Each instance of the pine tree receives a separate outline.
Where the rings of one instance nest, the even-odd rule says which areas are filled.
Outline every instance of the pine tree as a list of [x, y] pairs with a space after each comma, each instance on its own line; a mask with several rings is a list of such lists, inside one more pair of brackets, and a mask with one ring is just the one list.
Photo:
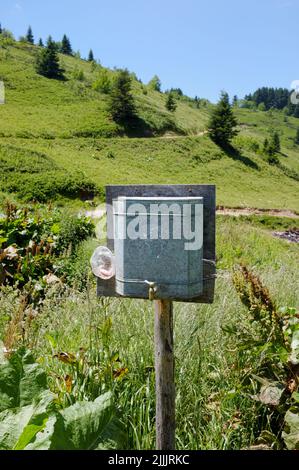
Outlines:
[[64, 33], [64, 35], [61, 42], [60, 52], [63, 54], [68, 55], [72, 55], [73, 51], [72, 50], [71, 44], [69, 39]]
[[134, 118], [135, 116], [135, 106], [133, 97], [131, 93], [131, 78], [128, 70], [120, 70], [117, 75], [112, 86], [110, 95], [109, 106], [109, 111], [114, 121], [120, 123], [124, 123]]
[[38, 43], [39, 47], [44, 47], [44, 45], [42, 39], [43, 38], [40, 38]]
[[297, 128], [297, 130], [295, 138], [295, 144], [299, 145], [299, 128]]
[[92, 49], [90, 49], [88, 56], [88, 60], [89, 62], [93, 62], [94, 60], [94, 55]]
[[268, 154], [269, 152], [269, 142], [267, 138], [265, 138], [263, 145], [263, 153]]
[[3, 30], [0, 22], [0, 34], [2, 34]]
[[168, 111], [173, 112], [176, 110], [177, 106], [176, 102], [172, 93], [169, 93], [166, 101], [165, 106]]
[[42, 75], [48, 78], [62, 79], [64, 78], [63, 74], [63, 70], [59, 64], [59, 59], [56, 45], [50, 36], [47, 42], [47, 46], [41, 50], [37, 58], [36, 69], [38, 74]]
[[265, 138], [263, 148], [263, 152], [268, 158], [268, 162], [271, 163], [276, 163], [280, 160], [278, 160], [277, 154], [280, 150], [279, 151], [278, 148], [278, 144], [279, 142], [279, 149], [280, 149], [280, 144], [279, 137], [278, 135], [278, 140], [277, 142], [277, 138], [274, 138], [274, 133], [269, 142], [268, 138]]
[[26, 41], [31, 44], [34, 44], [34, 37], [33, 35], [31, 26], [30, 25], [27, 31], [26, 37]]
[[232, 104], [235, 108], [238, 104], [238, 99], [237, 95], [234, 95]]
[[230, 144], [232, 138], [238, 134], [236, 127], [238, 123], [233, 113], [232, 108], [229, 102], [229, 97], [226, 92], [222, 92], [220, 99], [218, 103], [214, 109], [211, 116], [209, 124], [209, 135], [212, 140], [217, 144], [224, 147]]
[[271, 146], [273, 147], [274, 153], [279, 153], [281, 149], [280, 140], [280, 138], [278, 132], [276, 131], [275, 133], [274, 131], [271, 142]]

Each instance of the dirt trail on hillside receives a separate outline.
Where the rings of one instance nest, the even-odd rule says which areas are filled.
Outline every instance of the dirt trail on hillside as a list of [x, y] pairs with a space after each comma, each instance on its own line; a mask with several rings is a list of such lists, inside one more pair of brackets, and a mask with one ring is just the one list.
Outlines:
[[197, 137], [205, 135], [209, 132], [207, 131], [201, 131], [199, 132], [194, 134], [186, 135], [180, 135], [169, 132], [167, 132], [163, 135], [162, 136], [158, 136], [158, 138], [163, 139], [177, 139], [189, 137]]
[[273, 209], [268, 209], [246, 208], [232, 208], [221, 206], [217, 206], [217, 211], [216, 209], [217, 214], [228, 215], [232, 216], [247, 215], [266, 215], [280, 217], [299, 218], [299, 214], [294, 211], [286, 209], [285, 210]]
[[[269, 209], [241, 208], [230, 208], [222, 206], [217, 206], [216, 213], [220, 215], [238, 216], [241, 215], [267, 215], [279, 217], [285, 217], [299, 219], [299, 215], [295, 211], [287, 210]], [[94, 219], [100, 218], [104, 216], [106, 212], [105, 206], [102, 205], [97, 208], [84, 211], [84, 216], [90, 217]]]

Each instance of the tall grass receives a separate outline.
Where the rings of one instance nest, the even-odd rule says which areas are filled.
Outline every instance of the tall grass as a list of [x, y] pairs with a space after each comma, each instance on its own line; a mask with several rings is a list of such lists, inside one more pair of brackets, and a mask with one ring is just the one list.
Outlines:
[[[298, 300], [296, 288], [298, 281], [298, 247], [272, 237], [270, 233], [246, 223], [220, 217], [218, 224], [218, 245], [219, 269], [214, 304], [208, 305], [174, 303], [174, 334], [176, 373], [176, 445], [178, 449], [235, 449], [246, 448], [254, 442], [259, 432], [259, 423], [263, 422], [263, 429], [267, 428], [266, 415], [259, 405], [251, 398], [243, 385], [246, 350], [243, 357], [237, 349], [235, 338], [224, 331], [233, 323], [247, 329], [248, 323], [246, 308], [240, 302], [232, 283], [231, 269], [235, 263], [246, 261], [263, 279], [270, 289], [271, 294], [279, 305], [294, 306]], [[73, 393], [75, 397], [92, 398], [106, 387], [112, 387], [122, 420], [127, 430], [129, 449], [155, 449], [155, 395], [153, 322], [154, 318], [153, 304], [148, 301], [124, 299], [96, 299], [94, 280], [86, 270], [89, 256], [93, 243], [88, 241], [82, 246], [77, 269], [81, 263], [86, 273], [85, 283], [86, 289], [69, 288], [63, 292], [59, 286], [50, 289], [41, 311], [32, 321], [26, 337], [27, 344], [32, 347], [49, 374], [52, 388], [62, 390], [63, 379], [71, 373], [77, 381]], [[88, 366], [82, 379], [77, 377], [72, 365], [59, 362], [55, 356], [60, 352], [78, 355], [86, 354]], [[12, 300], [17, 307], [14, 291], [1, 296], [2, 315], [13, 316]], [[129, 370], [118, 380], [115, 374], [115, 365]], [[104, 380], [97, 377], [104, 368], [106, 375]]]

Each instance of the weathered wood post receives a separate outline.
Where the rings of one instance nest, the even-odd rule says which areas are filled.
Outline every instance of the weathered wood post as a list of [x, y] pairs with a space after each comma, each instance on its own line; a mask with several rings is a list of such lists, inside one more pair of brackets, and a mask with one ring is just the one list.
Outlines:
[[173, 315], [173, 305], [172, 301], [164, 300], [155, 300], [155, 324], [154, 328], [155, 334], [155, 363], [156, 385], [156, 446], [157, 450], [171, 450], [175, 449], [175, 393], [174, 370]]

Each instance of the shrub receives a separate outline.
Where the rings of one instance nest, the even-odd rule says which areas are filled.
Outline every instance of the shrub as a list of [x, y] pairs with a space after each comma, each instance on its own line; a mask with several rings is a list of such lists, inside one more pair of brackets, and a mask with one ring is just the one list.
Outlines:
[[[5, 211], [0, 220], [0, 284], [13, 284], [17, 282], [21, 288], [29, 282], [41, 281], [45, 275], [55, 272], [59, 272], [59, 266], [63, 271], [63, 258], [66, 254], [71, 255], [80, 243], [92, 235], [94, 228], [93, 223], [85, 217], [62, 216], [59, 210], [50, 211], [45, 218], [42, 210], [18, 209], [14, 204], [6, 203]], [[57, 257], [61, 257], [60, 263]]]
[[55, 163], [45, 154], [9, 145], [0, 145], [0, 177], [1, 187], [4, 191], [17, 193], [20, 197], [26, 201], [31, 201], [46, 202], [50, 199], [54, 199], [58, 196], [87, 198], [92, 197], [98, 192], [96, 185], [92, 182], [86, 179], [82, 173], [75, 171], [71, 173], [66, 171]]
[[107, 94], [110, 92], [111, 88], [111, 81], [108, 73], [106, 69], [102, 69], [97, 78], [93, 83], [92, 86], [94, 90]]
[[72, 74], [73, 79], [80, 81], [84, 81], [85, 80], [85, 76], [83, 70], [78, 68], [77, 66], [73, 71]]

